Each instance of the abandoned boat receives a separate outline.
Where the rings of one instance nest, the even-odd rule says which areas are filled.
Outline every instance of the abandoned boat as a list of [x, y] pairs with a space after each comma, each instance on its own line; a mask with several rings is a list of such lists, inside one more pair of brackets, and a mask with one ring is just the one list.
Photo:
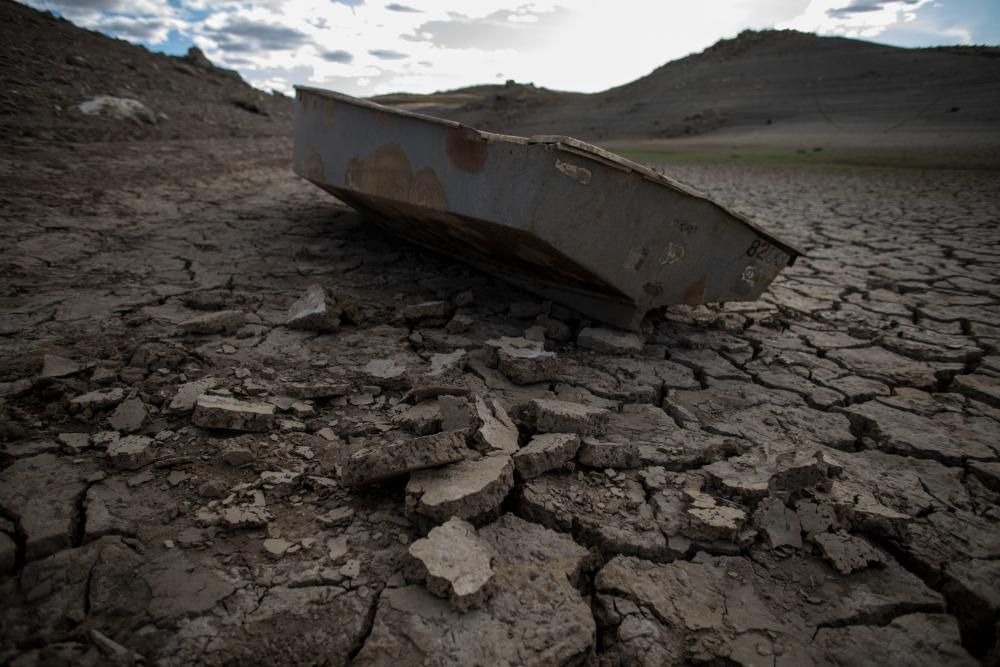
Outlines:
[[707, 197], [648, 168], [578, 140], [560, 136], [517, 137], [479, 131], [451, 121], [384, 106], [322, 89], [298, 87], [296, 97], [294, 171], [390, 230], [418, 244], [468, 262], [518, 286], [608, 324], [636, 331], [647, 312], [666, 305], [755, 300], [784, 267], [793, 263], [799, 251]]

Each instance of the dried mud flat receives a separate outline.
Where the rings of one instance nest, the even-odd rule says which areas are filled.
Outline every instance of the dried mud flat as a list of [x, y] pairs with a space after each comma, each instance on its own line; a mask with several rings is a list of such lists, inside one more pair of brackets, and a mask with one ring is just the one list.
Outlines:
[[758, 303], [674, 309], [650, 321], [641, 339], [610, 332], [462, 266], [393, 240], [289, 172], [286, 138], [20, 147], [0, 198], [2, 245], [0, 531], [0, 662], [7, 664], [294, 664], [619, 665], [996, 664], [1000, 573], [1000, 240], [996, 174], [989, 172], [676, 166], [670, 173], [739, 207], [808, 251]]

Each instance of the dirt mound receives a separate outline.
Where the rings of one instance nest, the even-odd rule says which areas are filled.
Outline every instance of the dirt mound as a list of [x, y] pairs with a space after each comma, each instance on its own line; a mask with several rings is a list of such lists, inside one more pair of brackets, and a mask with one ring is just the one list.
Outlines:
[[[8, 0], [0, 0], [0, 135], [5, 143], [40, 140], [66, 142], [136, 139], [189, 139], [261, 136], [290, 133], [293, 106], [290, 98], [265, 93], [247, 85], [236, 72], [214, 67], [197, 49], [182, 58], [150, 52], [142, 47], [76, 27], [67, 21]], [[136, 100], [151, 112], [124, 120], [105, 114], [89, 115], [80, 110], [80, 105], [100, 97]]]

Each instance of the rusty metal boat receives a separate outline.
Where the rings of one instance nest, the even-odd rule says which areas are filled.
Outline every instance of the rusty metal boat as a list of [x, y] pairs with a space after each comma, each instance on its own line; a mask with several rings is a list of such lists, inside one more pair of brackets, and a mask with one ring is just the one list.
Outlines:
[[570, 137], [558, 136], [518, 137], [479, 131], [455, 122], [398, 109], [320, 89], [299, 86], [296, 97], [294, 171], [403, 238], [470, 263], [520, 287], [606, 323], [635, 331], [649, 311], [668, 305], [753, 300], [760, 296], [784, 266], [792, 264], [800, 251], [700, 193], [646, 167]]

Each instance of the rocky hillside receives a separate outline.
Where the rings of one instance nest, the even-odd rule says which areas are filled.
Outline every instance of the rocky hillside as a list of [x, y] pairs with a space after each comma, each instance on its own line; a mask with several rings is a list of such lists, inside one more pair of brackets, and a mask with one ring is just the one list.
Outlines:
[[[29, 142], [35, 139], [58, 141], [112, 141], [124, 139], [181, 139], [259, 136], [289, 133], [293, 109], [291, 98], [268, 94], [251, 87], [235, 72], [214, 67], [197, 49], [183, 58], [151, 52], [142, 47], [76, 27], [72, 23], [7, 0], [0, 0], [0, 135], [4, 142]], [[132, 99], [141, 103], [150, 111], [136, 114], [133, 121], [124, 123], [110, 117], [83, 114], [79, 105], [102, 96]]]
[[[775, 130], [810, 124], [837, 130], [862, 129], [869, 132], [894, 132], [901, 128], [969, 133], [995, 130], [1000, 124], [1000, 73], [993, 48], [904, 49], [844, 38], [824, 37], [793, 31], [747, 31], [732, 39], [722, 40], [702, 52], [666, 64], [632, 83], [591, 95], [561, 93], [517, 85], [483, 89], [476, 99], [455, 107], [460, 91], [418, 100], [411, 96], [406, 103], [487, 129], [523, 134], [568, 134], [594, 139], [629, 138], [667, 138], [702, 134], [724, 129], [767, 128]], [[438, 96], [442, 104], [431, 106]]]

